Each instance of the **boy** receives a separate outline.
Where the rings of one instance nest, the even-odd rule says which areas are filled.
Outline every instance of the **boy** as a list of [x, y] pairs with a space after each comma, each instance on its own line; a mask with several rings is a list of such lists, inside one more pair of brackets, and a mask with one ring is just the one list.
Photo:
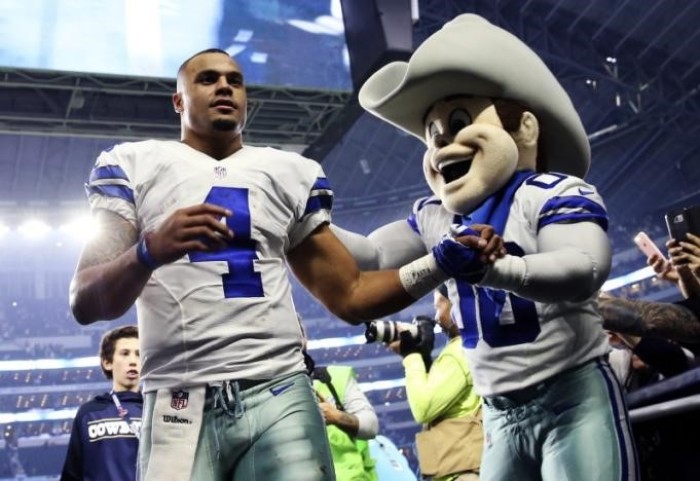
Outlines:
[[61, 477], [61, 481], [131, 481], [136, 479], [136, 469], [142, 408], [142, 396], [139, 390], [140, 369], [138, 330], [136, 326], [123, 326], [107, 332], [101, 340], [100, 353], [101, 367], [107, 379], [112, 381], [112, 391], [97, 396], [80, 407], [74, 420], [67, 454]]

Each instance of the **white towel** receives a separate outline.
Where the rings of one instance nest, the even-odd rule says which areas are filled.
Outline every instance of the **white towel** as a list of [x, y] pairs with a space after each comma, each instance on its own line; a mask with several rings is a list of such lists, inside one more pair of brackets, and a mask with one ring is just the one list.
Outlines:
[[168, 389], [158, 390], [154, 407], [151, 430], [151, 451], [146, 465], [142, 464], [141, 481], [190, 481], [195, 456], [202, 424], [204, 404], [206, 390], [205, 386], [174, 390]]

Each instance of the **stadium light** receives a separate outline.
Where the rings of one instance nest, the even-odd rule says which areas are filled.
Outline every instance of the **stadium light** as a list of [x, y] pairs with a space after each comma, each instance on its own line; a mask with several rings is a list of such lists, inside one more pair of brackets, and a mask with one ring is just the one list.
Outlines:
[[44, 237], [51, 231], [51, 227], [45, 222], [41, 220], [37, 219], [31, 219], [26, 221], [21, 225], [19, 226], [18, 231], [26, 237], [30, 239], [39, 239]]
[[88, 240], [94, 238], [99, 232], [99, 225], [90, 215], [83, 215], [78, 217], [66, 224], [60, 225], [60, 231], [69, 235], [79, 240]]

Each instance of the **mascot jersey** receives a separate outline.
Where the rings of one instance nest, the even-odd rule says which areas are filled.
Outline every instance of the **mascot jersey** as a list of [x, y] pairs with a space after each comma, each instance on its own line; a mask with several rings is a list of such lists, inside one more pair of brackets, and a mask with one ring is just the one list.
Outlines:
[[[534, 385], [560, 372], [607, 353], [609, 348], [602, 326], [595, 295], [581, 302], [540, 303], [519, 297], [512, 293], [468, 284], [462, 281], [449, 280], [448, 286], [453, 308], [452, 315], [460, 327], [463, 343], [470, 359], [475, 386], [480, 395], [487, 396], [499, 395]], [[594, 187], [575, 177], [554, 173], [534, 174], [523, 174], [523, 182], [513, 187], [512, 200], [500, 205], [505, 230], [495, 229], [502, 235], [509, 254], [519, 256], [537, 253], [537, 233], [548, 224], [594, 222], [607, 231], [607, 216], [603, 202]], [[452, 223], [469, 223], [470, 219], [453, 215], [443, 208], [439, 199], [433, 196], [417, 200], [408, 221], [412, 228], [419, 234], [428, 250], [436, 244]]]
[[195, 385], [228, 379], [268, 379], [305, 369], [301, 352], [301, 334], [294, 308], [286, 264], [286, 254], [322, 223], [329, 222], [333, 193], [319, 164], [296, 154], [268, 148], [247, 146], [219, 161], [178, 141], [147, 141], [121, 144], [99, 156], [86, 187], [92, 209], [109, 209], [130, 222], [142, 233], [156, 229], [175, 210], [207, 202], [227, 208], [234, 214], [223, 220], [235, 234], [230, 247], [214, 252], [194, 252], [155, 270], [136, 303], [140, 337], [144, 391]]

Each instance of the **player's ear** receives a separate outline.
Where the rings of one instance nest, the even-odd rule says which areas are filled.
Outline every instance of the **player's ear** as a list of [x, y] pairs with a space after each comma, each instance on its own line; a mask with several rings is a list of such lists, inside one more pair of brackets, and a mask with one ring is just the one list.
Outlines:
[[178, 92], [172, 95], [172, 100], [174, 111], [179, 114], [183, 112], [183, 103], [181, 94]]

